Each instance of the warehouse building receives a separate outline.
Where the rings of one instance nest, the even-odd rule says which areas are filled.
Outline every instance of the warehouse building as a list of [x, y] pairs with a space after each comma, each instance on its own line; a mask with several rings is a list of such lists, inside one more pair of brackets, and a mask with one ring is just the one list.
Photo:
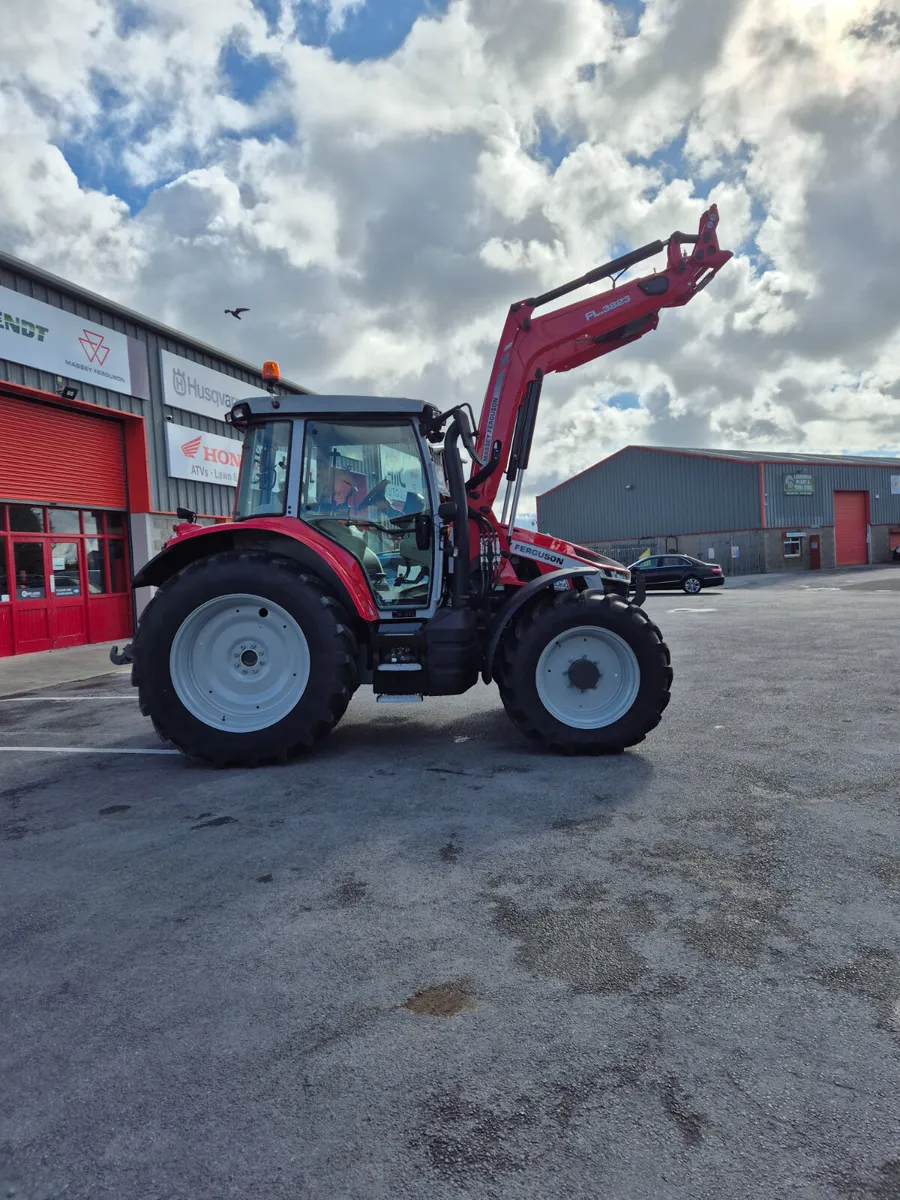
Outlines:
[[[266, 391], [259, 369], [6, 254], [0, 252], [0, 656], [127, 638], [148, 595], [131, 595], [130, 578], [171, 537], [178, 507], [192, 510], [204, 524], [222, 520], [231, 513], [241, 456], [239, 437], [224, 421], [224, 414], [236, 401]], [[276, 389], [283, 393], [308, 390], [285, 381]]]
[[858, 456], [785, 455], [756, 452], [681, 449], [629, 446], [536, 498], [539, 530], [601, 551], [629, 565], [648, 547], [653, 554], [680, 553], [718, 562], [730, 574], [790, 569], [799, 571], [886, 562], [900, 543], [900, 460]]

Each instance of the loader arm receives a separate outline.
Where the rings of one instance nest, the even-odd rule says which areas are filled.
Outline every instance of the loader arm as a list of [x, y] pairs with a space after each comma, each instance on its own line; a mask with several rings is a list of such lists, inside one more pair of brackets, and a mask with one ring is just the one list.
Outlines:
[[[476, 450], [482, 463], [496, 461], [496, 468], [488, 475], [473, 461], [469, 489], [476, 487], [481, 506], [490, 507], [496, 498], [504, 471], [511, 482], [527, 466], [543, 375], [570, 370], [635, 341], [658, 326], [660, 309], [682, 306], [707, 285], [733, 254], [719, 248], [717, 235], [718, 211], [714, 204], [702, 215], [697, 236], [674, 232], [665, 242], [658, 241], [625, 255], [547, 293], [511, 305], [493, 365], [479, 423]], [[668, 263], [663, 270], [620, 285], [542, 316], [533, 316], [534, 309], [599, 279], [612, 277], [666, 249]]]

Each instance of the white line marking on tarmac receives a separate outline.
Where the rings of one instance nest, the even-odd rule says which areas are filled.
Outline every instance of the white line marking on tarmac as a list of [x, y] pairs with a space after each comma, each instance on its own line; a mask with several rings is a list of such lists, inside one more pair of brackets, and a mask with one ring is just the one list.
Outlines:
[[715, 608], [678, 607], [667, 611], [669, 613], [689, 612], [690, 613], [709, 613], [719, 611]]
[[0, 746], [0, 752], [19, 753], [43, 753], [116, 755], [114, 754], [137, 755], [180, 755], [178, 750], [147, 748], [95, 748], [73, 747], [43, 746]]
[[106, 694], [100, 695], [49, 696], [37, 696], [7, 697], [0, 698], [0, 703], [56, 702], [61, 703], [75, 701], [81, 701], [98, 700], [109, 701], [127, 699], [135, 699], [139, 698], [127, 693], [123, 695]]

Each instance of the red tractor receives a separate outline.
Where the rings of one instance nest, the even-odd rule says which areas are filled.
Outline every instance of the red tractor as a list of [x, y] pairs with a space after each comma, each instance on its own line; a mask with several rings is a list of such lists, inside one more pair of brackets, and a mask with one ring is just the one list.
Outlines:
[[[685, 305], [732, 256], [717, 245], [717, 207], [709, 207], [695, 235], [678, 234], [631, 252], [545, 294], [512, 305], [506, 320], [477, 429], [465, 403], [442, 411], [426, 401], [390, 398], [268, 394], [236, 404], [226, 418], [244, 433], [244, 450], [233, 518], [228, 524], [199, 528], [191, 518], [134, 578], [134, 586], [158, 588], [141, 617], [133, 644], [125, 650], [142, 708], [162, 738], [189, 756], [214, 764], [247, 766], [285, 759], [320, 742], [338, 723], [357, 687], [369, 683], [380, 702], [418, 702], [426, 696], [460, 695], [480, 681], [496, 681], [505, 710], [524, 734], [551, 750], [572, 753], [618, 752], [639, 742], [657, 725], [668, 702], [673, 675], [661, 632], [629, 597], [630, 575], [626, 567], [587, 549], [514, 525], [522, 480], [529, 460], [543, 379], [549, 372], [569, 370], [636, 340], [657, 327], [660, 309]], [[583, 286], [618, 274], [666, 249], [665, 269], [535, 318], [535, 309]], [[492, 509], [504, 476], [507, 487], [500, 520]], [[467, 479], [461, 445], [472, 462]]]

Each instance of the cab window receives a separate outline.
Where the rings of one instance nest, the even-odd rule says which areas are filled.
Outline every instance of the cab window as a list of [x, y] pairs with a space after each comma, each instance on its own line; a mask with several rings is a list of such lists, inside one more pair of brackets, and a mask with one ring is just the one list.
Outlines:
[[416, 546], [414, 514], [430, 510], [429, 489], [420, 446], [411, 422], [331, 422], [308, 420], [304, 442], [300, 505], [300, 517], [349, 551], [362, 563], [379, 607], [425, 607], [430, 599], [433, 568], [433, 546], [423, 551]]
[[292, 423], [286, 420], [251, 425], [246, 435], [240, 472], [235, 510], [235, 520], [256, 516], [282, 516], [286, 507]]

